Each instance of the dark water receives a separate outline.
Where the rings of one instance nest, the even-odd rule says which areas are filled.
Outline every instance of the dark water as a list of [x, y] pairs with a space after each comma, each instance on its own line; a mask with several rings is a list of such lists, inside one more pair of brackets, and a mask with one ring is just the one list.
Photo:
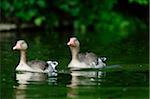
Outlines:
[[[0, 61], [1, 65], [1, 83], [0, 85], [1, 91], [0, 95], [2, 99], [67, 99], [65, 98], [72, 99], [130, 99], [149, 99], [149, 67], [147, 59], [145, 55], [138, 57], [139, 55], [131, 52], [129, 55], [125, 56], [126, 55], [114, 54], [110, 53], [111, 48], [103, 53], [103, 50], [95, 49], [91, 46], [90, 47], [86, 46], [81, 47], [81, 51], [83, 48], [83, 51], [87, 49], [93, 51], [99, 55], [105, 55], [109, 57], [106, 68], [98, 70], [85, 70], [70, 72], [67, 67], [70, 59], [70, 55], [69, 50], [66, 44], [67, 41], [62, 39], [58, 40], [58, 38], [54, 36], [50, 35], [40, 34], [41, 35], [22, 34], [20, 38], [24, 39], [28, 42], [29, 46], [28, 53], [28, 60], [32, 60], [36, 59], [48, 61], [46, 60], [54, 60], [59, 62], [58, 68], [58, 75], [55, 77], [46, 77], [48, 76], [43, 74], [25, 73], [21, 79], [16, 78], [23, 75], [15, 73], [15, 67], [17, 66], [19, 59], [19, 52], [15, 51], [12, 51], [12, 47], [15, 45], [17, 36], [15, 33], [1, 33], [0, 44], [1, 57]], [[113, 50], [119, 50], [117, 49], [113, 48]], [[93, 46], [97, 46], [96, 44]]]

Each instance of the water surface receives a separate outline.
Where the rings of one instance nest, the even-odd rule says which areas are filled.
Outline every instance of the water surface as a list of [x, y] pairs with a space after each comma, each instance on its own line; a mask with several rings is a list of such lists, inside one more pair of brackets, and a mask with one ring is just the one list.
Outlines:
[[[107, 50], [105, 48], [101, 49], [94, 47], [97, 45], [91, 46], [85, 46], [86, 42], [82, 42], [84, 46], [81, 47], [81, 51], [89, 50], [93, 51], [99, 55], [99, 56], [104, 55], [108, 57], [107, 64], [107, 68], [97, 70], [91, 69], [70, 72], [67, 66], [71, 57], [70, 56], [69, 49], [66, 44], [66, 40], [59, 39], [51, 35], [42, 34], [32, 35], [25, 33], [18, 37], [15, 33], [11, 33], [5, 32], [6, 33], [1, 33], [2, 35], [0, 42], [1, 60], [0, 58], [1, 68], [1, 98], [4, 99], [64, 99], [68, 98], [81, 99], [148, 99], [149, 84], [148, 81], [149, 78], [148, 59], [145, 55], [142, 55], [143, 51], [137, 54], [131, 51], [131, 53], [127, 55], [120, 55], [120, 50], [114, 48]], [[14, 45], [15, 45], [17, 38], [21, 39], [25, 39], [29, 44], [28, 55], [28, 60], [38, 59], [39, 60], [54, 60], [59, 62], [58, 68], [58, 75], [53, 77], [49, 77], [45, 74], [25, 73], [22, 78], [24, 79], [18, 79], [16, 74], [15, 69], [19, 61], [19, 52], [11, 50]], [[114, 53], [114, 56], [110, 51], [118, 51], [118, 54]], [[21, 73], [17, 75], [22, 76]]]

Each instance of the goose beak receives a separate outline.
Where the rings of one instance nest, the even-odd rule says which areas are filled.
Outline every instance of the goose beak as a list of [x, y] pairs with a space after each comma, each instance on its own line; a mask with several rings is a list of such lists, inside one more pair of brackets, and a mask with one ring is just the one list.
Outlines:
[[13, 50], [16, 50], [16, 46], [15, 47], [14, 45]]
[[73, 39], [69, 39], [71, 40], [67, 43], [68, 46], [72, 46], [72, 47], [76, 46], [76, 45]]
[[20, 44], [17, 43], [13, 48], [13, 50], [20, 49], [21, 48]]
[[68, 46], [72, 44], [70, 43], [69, 41], [67, 44]]

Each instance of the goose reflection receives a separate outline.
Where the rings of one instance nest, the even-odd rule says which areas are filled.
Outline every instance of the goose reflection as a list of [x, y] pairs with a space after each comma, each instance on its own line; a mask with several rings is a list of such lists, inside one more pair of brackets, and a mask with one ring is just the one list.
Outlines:
[[15, 99], [26, 99], [27, 95], [28, 97], [27, 90], [32, 89], [34, 86], [39, 85], [37, 86], [46, 85], [56, 85], [57, 83], [57, 76], [52, 76], [50, 77], [47, 73], [43, 73], [27, 72], [21, 72], [16, 74], [16, 79], [17, 83], [16, 84], [18, 85], [14, 86], [15, 92], [16, 96], [15, 94]]
[[86, 86], [100, 86], [101, 84], [102, 78], [105, 74], [104, 72], [96, 70], [95, 71], [93, 70], [94, 71], [88, 70], [83, 71], [85, 70], [72, 70], [71, 72], [72, 80], [71, 78], [71, 83], [68, 85], [69, 89], [67, 96], [67, 97], [72, 98], [77, 98], [79, 94], [78, 89], [79, 88], [83, 86], [83, 87]]

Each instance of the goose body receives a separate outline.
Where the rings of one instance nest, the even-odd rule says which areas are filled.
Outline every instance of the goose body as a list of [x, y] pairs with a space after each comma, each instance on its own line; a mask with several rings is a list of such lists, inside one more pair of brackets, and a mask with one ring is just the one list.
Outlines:
[[72, 37], [67, 44], [70, 48], [72, 57], [71, 61], [68, 65], [69, 68], [101, 68], [107, 65], [103, 62], [107, 59], [105, 57], [101, 58], [97, 57], [94, 53], [90, 52], [91, 53], [86, 52], [88, 53], [79, 53], [80, 48], [80, 44], [78, 40], [76, 39], [78, 38]]
[[28, 46], [26, 42], [23, 40], [19, 40], [19, 42], [18, 40], [16, 44], [13, 48], [13, 50], [19, 50], [20, 52], [20, 60], [19, 64], [16, 68], [16, 71], [23, 71], [32, 72], [36, 72], [45, 73], [54, 72], [54, 69], [56, 72], [55, 67], [57, 64], [56, 65], [52, 67], [52, 62], [50, 63], [48, 63], [44, 61], [38, 60], [34, 60], [27, 62], [27, 59], [26, 54]]

